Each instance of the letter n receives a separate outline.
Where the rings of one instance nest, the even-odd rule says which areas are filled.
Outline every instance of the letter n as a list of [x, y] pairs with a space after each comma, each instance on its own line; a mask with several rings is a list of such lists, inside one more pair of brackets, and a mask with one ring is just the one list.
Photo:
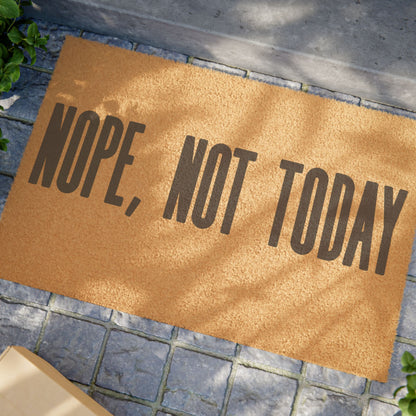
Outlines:
[[207, 148], [207, 140], [200, 139], [196, 150], [194, 153], [195, 139], [193, 136], [187, 136], [184, 144], [168, 198], [162, 218], [171, 219], [177, 204], [177, 214], [176, 221], [184, 223], [186, 219], [192, 199], [204, 156]]
[[77, 109], [76, 107], [69, 107], [64, 118], [64, 104], [56, 103], [55, 107], [45, 134], [35, 162], [28, 182], [36, 185], [43, 170], [43, 175], [41, 185], [45, 187], [50, 187], [54, 176], [65, 144], [69, 133], [70, 128], [73, 122]]

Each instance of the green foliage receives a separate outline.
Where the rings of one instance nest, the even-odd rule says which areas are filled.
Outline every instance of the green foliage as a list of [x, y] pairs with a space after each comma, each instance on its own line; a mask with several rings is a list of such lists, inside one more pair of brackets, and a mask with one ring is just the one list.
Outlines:
[[7, 144], [9, 141], [9, 140], [3, 137], [2, 131], [0, 128], [0, 150], [5, 151], [7, 150]]
[[[49, 35], [42, 37], [39, 32], [37, 25], [30, 20], [23, 17], [23, 7], [28, 6], [32, 4], [31, 0], [27, 1], [15, 0], [0, 0], [0, 95], [4, 92], [8, 92], [12, 86], [20, 77], [20, 64], [29, 62], [24, 53], [25, 51], [30, 58], [30, 64], [33, 65], [36, 61], [36, 48], [41, 48], [46, 51], [46, 45]], [[8, 139], [4, 138], [0, 129], [0, 150], [5, 151], [7, 148]], [[0, 110], [4, 109], [0, 105]]]
[[403, 355], [401, 359], [402, 367], [402, 371], [411, 374], [406, 377], [407, 381], [407, 385], [404, 385], [395, 390], [394, 397], [396, 397], [397, 393], [402, 389], [407, 387], [408, 392], [407, 395], [398, 402], [400, 410], [402, 411], [402, 416], [416, 416], [416, 360], [411, 353], [406, 351]]

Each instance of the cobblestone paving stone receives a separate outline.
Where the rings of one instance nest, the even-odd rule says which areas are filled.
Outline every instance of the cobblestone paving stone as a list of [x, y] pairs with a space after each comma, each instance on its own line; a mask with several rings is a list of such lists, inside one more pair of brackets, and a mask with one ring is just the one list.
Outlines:
[[97, 380], [97, 385], [142, 399], [155, 400], [163, 370], [169, 349], [167, 344], [149, 340], [135, 335], [119, 331], [111, 331], [109, 339], [107, 343], [100, 371]]
[[215, 352], [227, 355], [233, 355], [235, 352], [236, 344], [229, 341], [198, 333], [194, 332], [184, 329], [180, 328], [178, 335], [178, 340], [182, 341], [188, 344], [193, 345], [205, 349], [209, 351]]
[[95, 324], [59, 314], [53, 313], [49, 317], [41, 344], [40, 343], [39, 355], [53, 365], [63, 374], [71, 380], [86, 384], [90, 383], [101, 346], [104, 338], [105, 328]]
[[141, 404], [130, 401], [115, 398], [96, 392], [92, 396], [94, 400], [95, 400], [115, 416], [150, 416], [152, 412], [151, 408]]
[[19, 284], [13, 282], [0, 279], [0, 295], [35, 303], [42, 305], [47, 305], [49, 301], [51, 293]]
[[187, 412], [193, 415], [200, 416], [212, 416], [219, 415], [222, 407], [227, 385], [227, 380], [230, 374], [231, 368], [231, 363], [226, 361], [196, 352], [178, 348], [174, 354], [166, 386], [163, 400], [163, 404], [174, 409]]
[[367, 416], [399, 416], [400, 412], [401, 411], [398, 411], [397, 407], [392, 405], [375, 400], [370, 400], [368, 412]]
[[[3, 211], [4, 207], [6, 201], [11, 188], [13, 182], [13, 178], [3, 175], [0, 174], [0, 218]], [[2, 293], [1, 288], [0, 289], [0, 293]], [[0, 163], [1, 165], [1, 160]]]
[[110, 46], [114, 46], [130, 50], [133, 48], [133, 43], [129, 41], [124, 40], [109, 36], [105, 36], [89, 32], [83, 32], [82, 37], [83, 38], [89, 40], [98, 42], [110, 45]]
[[389, 106], [382, 104], [362, 99], [360, 103], [361, 106], [368, 108], [386, 112], [388, 113], [397, 115], [402, 116], [413, 119], [416, 119], [416, 113], [407, 110]]
[[416, 235], [415, 238], [413, 242], [412, 250], [412, 254], [409, 266], [408, 273], [411, 276], [416, 277]]
[[330, 91], [325, 89], [313, 86], [308, 86], [307, 88], [307, 92], [311, 94], [320, 96], [324, 98], [328, 98], [346, 102], [351, 104], [358, 105], [360, 104], [360, 98], [356, 97], [350, 95], [337, 92]]
[[300, 90], [302, 85], [300, 82], [289, 81], [287, 80], [272, 76], [264, 74], [254, 72], [250, 72], [248, 78], [254, 80], [266, 83], [273, 85], [290, 88], [296, 90]]
[[303, 389], [300, 396], [300, 401], [298, 409], [297, 416], [360, 416], [362, 413], [362, 409], [357, 398], [339, 394], [331, 391], [316, 387], [311, 386]]
[[317, 365], [312, 364], [308, 364], [306, 374], [306, 379], [326, 384], [330, 386], [341, 388], [345, 391], [360, 394], [364, 392], [366, 384], [366, 379], [350, 374], [345, 373], [335, 370], [321, 367]]
[[40, 334], [43, 322], [46, 316], [46, 312], [36, 308], [17, 303], [11, 303], [3, 299], [0, 299], [0, 351], [2, 352], [8, 345], [22, 345], [30, 350], [34, 349]]
[[236, 375], [231, 394], [227, 414], [230, 416], [255, 416], [259, 415], [282, 416], [290, 416], [292, 405], [296, 392], [297, 386], [297, 382], [281, 376], [253, 368], [248, 368], [240, 365], [237, 370]]
[[137, 46], [136, 51], [139, 52], [150, 55], [152, 55], [172, 60], [178, 62], [186, 63], [188, 58], [187, 56], [176, 52], [174, 52], [159, 48], [156, 48], [152, 46], [141, 44]]
[[166, 339], [170, 339], [172, 332], [173, 327], [167, 324], [161, 323], [144, 318], [127, 314], [127, 313], [117, 311], [113, 311], [113, 320], [118, 326], [123, 327], [128, 329], [140, 331], [146, 334], [153, 335]]
[[[407, 350], [416, 355], [416, 278], [416, 247], [415, 243], [404, 296], [397, 338], [391, 364], [388, 383], [380, 383], [247, 347], [168, 325], [2, 280], [0, 280], [0, 353], [9, 345], [23, 345], [46, 359], [85, 392], [89, 394], [116, 416], [144, 415], [151, 416], [255, 415], [326, 416], [399, 416], [398, 408], [392, 394], [395, 388], [405, 383], [405, 378], [400, 369], [400, 356]], [[365, 107], [415, 119], [415, 113], [316, 87], [303, 85], [301, 80], [291, 81], [227, 66], [147, 45], [137, 45], [129, 41], [44, 22], [37, 21], [42, 34], [51, 34], [47, 53], [40, 51], [35, 66], [22, 68], [22, 77], [9, 93], [0, 98], [6, 111], [0, 113], [0, 126], [5, 136], [11, 139], [8, 152], [0, 152], [0, 215], [3, 208], [48, 83], [66, 35], [77, 36], [100, 42], [232, 74], [243, 77], [348, 102]]]
[[82, 315], [104, 321], [109, 321], [112, 311], [112, 310], [104, 307], [85, 302], [59, 295], [55, 298], [54, 305], [54, 309], [62, 309], [76, 313]]
[[398, 327], [397, 332], [399, 336], [411, 339], [416, 339], [416, 282], [412, 282], [408, 281], [405, 290], [402, 302], [402, 308], [400, 317], [400, 321]]
[[247, 71], [241, 69], [229, 67], [224, 65], [208, 61], [195, 58], [194, 60], [193, 58], [192, 64], [193, 64], [200, 67], [223, 72], [230, 74], [242, 77], [246, 77]]
[[242, 346], [240, 357], [245, 360], [253, 362], [259, 364], [282, 369], [296, 373], [300, 373], [302, 362], [294, 359], [278, 355], [265, 351], [246, 346]]

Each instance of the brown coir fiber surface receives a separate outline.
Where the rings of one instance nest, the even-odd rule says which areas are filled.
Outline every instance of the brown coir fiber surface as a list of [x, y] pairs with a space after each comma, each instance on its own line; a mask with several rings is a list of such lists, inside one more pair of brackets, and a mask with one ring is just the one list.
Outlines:
[[[415, 179], [415, 121], [217, 72], [69, 37], [63, 48], [0, 222], [1, 278], [6, 279], [306, 361], [382, 381], [387, 378], [416, 222]], [[337, 215], [333, 237], [341, 214], [338, 255], [330, 261], [318, 257], [327, 214], [330, 222], [331, 212]], [[175, 181], [180, 198], [169, 197], [182, 152], [184, 161]], [[278, 241], [272, 227], [278, 206], [281, 229]], [[381, 236], [394, 226], [389, 248]], [[68, 140], [60, 131], [68, 127]], [[335, 201], [328, 213], [331, 197]]]

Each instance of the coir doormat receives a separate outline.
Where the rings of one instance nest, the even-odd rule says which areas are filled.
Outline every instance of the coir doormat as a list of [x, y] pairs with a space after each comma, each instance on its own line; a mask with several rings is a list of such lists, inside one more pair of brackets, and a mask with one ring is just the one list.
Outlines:
[[386, 381], [416, 224], [415, 177], [415, 121], [209, 70], [69, 37], [63, 48], [0, 222], [1, 278], [6, 279], [306, 361], [382, 381]]

